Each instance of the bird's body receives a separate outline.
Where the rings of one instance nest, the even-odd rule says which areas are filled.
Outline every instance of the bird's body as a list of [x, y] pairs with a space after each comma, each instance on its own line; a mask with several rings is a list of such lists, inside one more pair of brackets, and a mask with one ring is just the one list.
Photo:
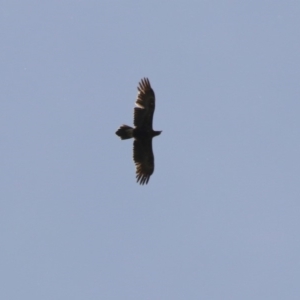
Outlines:
[[155, 95], [148, 78], [145, 78], [140, 81], [138, 88], [138, 96], [136, 102], [135, 101], [136, 106], [134, 109], [134, 128], [127, 125], [123, 125], [115, 132], [121, 139], [126, 139], [135, 138], [134, 143], [133, 156], [136, 167], [136, 173], [137, 181], [141, 184], [147, 184], [154, 170], [154, 157], [152, 149], [152, 138], [160, 134], [162, 131], [154, 131], [152, 127], [153, 117], [155, 106]]

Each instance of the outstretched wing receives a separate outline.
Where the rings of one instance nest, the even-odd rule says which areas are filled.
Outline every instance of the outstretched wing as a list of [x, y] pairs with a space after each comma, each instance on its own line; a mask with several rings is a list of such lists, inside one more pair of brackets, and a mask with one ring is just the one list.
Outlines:
[[152, 147], [152, 138], [149, 138], [145, 139], [138, 139], [134, 140], [133, 149], [133, 157], [136, 167], [136, 174], [137, 182], [138, 182], [143, 185], [143, 184], [147, 184], [154, 170], [154, 157]]
[[148, 78], [145, 78], [140, 81], [138, 88], [138, 94], [136, 102], [135, 101], [136, 106], [134, 109], [134, 125], [137, 127], [142, 127], [152, 129], [153, 113], [154, 115], [155, 105], [155, 95], [153, 90], [151, 87], [150, 82]]

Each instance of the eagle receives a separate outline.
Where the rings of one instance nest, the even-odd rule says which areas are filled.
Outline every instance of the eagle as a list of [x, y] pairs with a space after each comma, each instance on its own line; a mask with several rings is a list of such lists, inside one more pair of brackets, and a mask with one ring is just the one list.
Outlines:
[[160, 135], [162, 131], [154, 131], [152, 126], [155, 107], [155, 94], [151, 86], [148, 78], [144, 78], [139, 82], [138, 89], [138, 94], [135, 103], [136, 107], [134, 109], [134, 128], [127, 125], [123, 125], [115, 132], [122, 140], [127, 139], [134, 138], [133, 147], [133, 158], [136, 168], [136, 178], [138, 183], [142, 185], [147, 184], [154, 171], [154, 156], [152, 148], [152, 141], [153, 137]]

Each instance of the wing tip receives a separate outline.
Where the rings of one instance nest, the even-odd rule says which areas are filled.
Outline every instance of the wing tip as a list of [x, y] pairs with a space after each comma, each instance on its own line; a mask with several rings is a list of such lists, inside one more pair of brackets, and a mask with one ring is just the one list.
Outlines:
[[138, 86], [138, 90], [139, 92], [143, 92], [148, 89], [152, 89], [151, 86], [149, 79], [146, 77], [145, 77], [141, 79]]
[[149, 175], [139, 174], [136, 175], [137, 183], [139, 183], [141, 185], [148, 184], [150, 177]]

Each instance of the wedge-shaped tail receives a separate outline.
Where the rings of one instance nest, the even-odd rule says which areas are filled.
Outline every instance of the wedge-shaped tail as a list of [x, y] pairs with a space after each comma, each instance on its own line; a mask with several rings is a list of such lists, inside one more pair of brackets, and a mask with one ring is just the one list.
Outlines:
[[116, 132], [116, 133], [122, 140], [127, 139], [129, 139], [133, 137], [133, 128], [127, 125], [122, 125]]

